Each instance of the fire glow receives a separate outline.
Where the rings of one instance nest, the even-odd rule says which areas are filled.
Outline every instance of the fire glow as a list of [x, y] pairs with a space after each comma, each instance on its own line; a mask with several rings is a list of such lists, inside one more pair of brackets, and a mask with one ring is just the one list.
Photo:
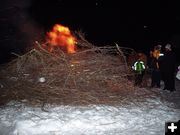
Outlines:
[[76, 39], [71, 33], [68, 27], [63, 26], [59, 24], [55, 24], [52, 30], [53, 31], [51, 31], [47, 33], [48, 39], [48, 43], [52, 46], [51, 50], [52, 49], [54, 45], [55, 46], [65, 47], [65, 48], [67, 51], [67, 53], [75, 53], [75, 49]]

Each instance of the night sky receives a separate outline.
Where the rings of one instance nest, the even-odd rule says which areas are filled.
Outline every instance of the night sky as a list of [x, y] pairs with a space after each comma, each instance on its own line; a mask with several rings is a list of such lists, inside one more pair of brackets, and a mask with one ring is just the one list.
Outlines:
[[47, 0], [24, 0], [23, 2], [19, 0], [6, 0], [0, 6], [0, 26], [1, 30], [0, 35], [0, 51], [1, 61], [8, 59], [11, 52], [23, 53], [28, 48], [29, 48], [34, 40], [40, 40], [47, 31], [51, 29], [54, 24], [57, 23], [67, 26], [72, 30], [82, 30], [86, 35], [86, 39], [98, 46], [103, 45], [114, 45], [115, 42], [122, 46], [132, 47], [136, 50], [143, 50], [146, 54], [154, 45], [159, 44], [165, 45], [167, 43], [172, 43], [178, 58], [178, 54], [180, 46], [180, 10], [178, 1], [160, 2], [158, 0], [154, 1], [144, 1], [144, 2], [124, 0], [125, 1], [111, 0]]

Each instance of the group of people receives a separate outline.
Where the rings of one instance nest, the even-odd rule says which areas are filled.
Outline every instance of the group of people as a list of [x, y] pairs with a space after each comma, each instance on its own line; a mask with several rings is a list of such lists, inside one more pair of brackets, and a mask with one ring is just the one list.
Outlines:
[[[132, 68], [135, 72], [135, 85], [141, 85], [143, 80], [144, 75], [146, 71], [150, 71], [151, 77], [151, 88], [155, 88], [153, 87], [160, 88], [161, 86], [161, 79], [164, 83], [164, 87], [163, 90], [175, 91], [175, 74], [174, 76], [176, 65], [176, 61], [175, 54], [173, 53], [171, 44], [167, 43], [163, 49], [162, 50], [162, 45], [158, 45], [154, 46], [153, 50], [151, 51], [150, 52], [149, 60], [148, 64], [145, 64], [145, 61], [141, 58], [142, 52], [138, 53], [138, 57], [137, 60], [132, 67]], [[164, 48], [164, 52], [163, 50]]]

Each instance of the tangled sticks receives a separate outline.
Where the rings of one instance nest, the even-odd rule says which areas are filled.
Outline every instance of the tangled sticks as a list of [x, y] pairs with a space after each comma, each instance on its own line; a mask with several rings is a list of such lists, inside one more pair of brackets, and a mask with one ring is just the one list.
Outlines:
[[46, 49], [42, 48], [42, 44], [36, 42], [37, 47], [31, 50], [23, 55], [18, 57], [6, 65], [6, 68], [0, 71], [4, 75], [1, 79], [4, 83], [3, 93], [1, 95], [1, 99], [7, 102], [10, 100], [26, 101], [28, 103], [32, 105], [41, 105], [47, 103], [55, 104], [72, 105], [102, 104], [117, 104], [121, 102], [121, 97], [128, 95], [127, 92], [131, 92], [134, 88], [133, 83], [127, 79], [127, 76], [132, 73], [128, 69], [123, 49], [116, 44], [116, 46], [112, 46], [96, 47], [81, 38], [77, 45], [82, 47], [77, 52], [72, 54], [68, 54], [64, 52], [59, 48], [55, 48], [53, 52], [48, 52]]

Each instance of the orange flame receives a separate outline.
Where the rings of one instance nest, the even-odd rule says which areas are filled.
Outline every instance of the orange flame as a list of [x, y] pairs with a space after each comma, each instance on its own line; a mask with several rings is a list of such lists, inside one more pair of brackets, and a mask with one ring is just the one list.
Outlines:
[[57, 46], [66, 47], [67, 52], [70, 53], [75, 53], [75, 47], [76, 41], [75, 37], [73, 37], [68, 27], [63, 26], [59, 24], [55, 24], [52, 30], [53, 31], [51, 31], [47, 33], [48, 37], [48, 42], [53, 46]]

